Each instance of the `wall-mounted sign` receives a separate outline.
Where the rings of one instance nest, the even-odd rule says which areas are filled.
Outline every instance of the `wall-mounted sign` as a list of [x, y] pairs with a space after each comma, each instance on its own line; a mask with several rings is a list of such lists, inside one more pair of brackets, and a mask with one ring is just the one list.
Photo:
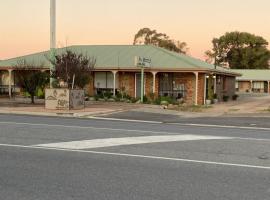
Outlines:
[[140, 67], [148, 68], [151, 67], [151, 59], [139, 56], [136, 56], [135, 59], [135, 66]]

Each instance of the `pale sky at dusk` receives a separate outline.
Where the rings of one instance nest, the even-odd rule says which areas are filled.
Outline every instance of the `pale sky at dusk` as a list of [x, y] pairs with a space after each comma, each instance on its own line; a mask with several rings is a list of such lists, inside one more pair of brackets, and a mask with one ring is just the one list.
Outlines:
[[[134, 35], [140, 28], [147, 27], [166, 33], [174, 39], [187, 42], [191, 55], [203, 59], [204, 52], [211, 47], [211, 41], [213, 37], [218, 37], [228, 31], [244, 31], [253, 33], [262, 36], [270, 42], [270, 0], [158, 0], [57, 0], [57, 46], [61, 47], [65, 46], [67, 38], [67, 45], [84, 44], [132, 44]], [[49, 14], [50, 0], [0, 0], [0, 16], [1, 20], [0, 43], [0, 59], [19, 56], [49, 49]]]

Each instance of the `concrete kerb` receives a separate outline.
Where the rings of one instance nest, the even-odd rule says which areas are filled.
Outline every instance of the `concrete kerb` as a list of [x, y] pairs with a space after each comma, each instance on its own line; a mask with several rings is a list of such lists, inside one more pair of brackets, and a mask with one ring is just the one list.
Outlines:
[[21, 111], [16, 111], [4, 110], [0, 110], [0, 114], [5, 114], [22, 115], [40, 116], [63, 117], [70, 117], [85, 118], [97, 115], [100, 115], [111, 114], [115, 112], [119, 112], [122, 110], [112, 110], [102, 111], [84, 112], [39, 112]]

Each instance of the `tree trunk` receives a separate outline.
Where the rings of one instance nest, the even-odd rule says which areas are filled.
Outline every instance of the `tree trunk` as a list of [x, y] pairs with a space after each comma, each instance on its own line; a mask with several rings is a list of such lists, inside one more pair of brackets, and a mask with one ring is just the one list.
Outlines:
[[34, 95], [31, 95], [31, 103], [34, 104], [35, 103], [34, 100]]

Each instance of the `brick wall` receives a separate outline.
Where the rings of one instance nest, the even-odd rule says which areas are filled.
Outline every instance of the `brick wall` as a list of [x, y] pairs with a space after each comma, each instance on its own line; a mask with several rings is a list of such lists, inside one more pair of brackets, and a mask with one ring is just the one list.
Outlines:
[[[195, 81], [195, 74], [191, 73], [174, 73], [173, 76], [173, 81], [176, 86], [178, 85], [182, 85], [182, 83], [185, 87], [185, 95], [184, 99], [187, 104], [194, 104], [195, 102], [195, 86], [196, 88]], [[156, 91], [159, 91], [159, 77], [162, 76], [162, 73], [158, 73], [156, 79]], [[198, 95], [202, 94], [203, 96], [204, 92], [203, 91], [198, 94]], [[203, 99], [203, 97], [199, 97], [198, 99], [201, 99], [199, 98]], [[203, 79], [199, 80], [202, 82], [203, 81]], [[202, 100], [200, 101], [203, 102]]]
[[225, 95], [229, 96], [230, 98], [234, 95], [235, 95], [236, 90], [235, 87], [236, 78], [231, 76], [226, 76], [225, 79], [226, 79], [225, 86]]
[[219, 101], [221, 101], [223, 100], [223, 96], [229, 96], [231, 99], [233, 95], [234, 95], [236, 90], [235, 87], [236, 78], [231, 76], [218, 75], [217, 78], [216, 94], [217, 94]]
[[203, 105], [204, 104], [205, 94], [205, 74], [199, 73], [199, 77], [198, 92], [198, 103], [199, 105]]
[[119, 74], [119, 90], [121, 90], [121, 88], [125, 88], [126, 93], [130, 96], [133, 97], [135, 97], [135, 73], [133, 72], [118, 72]]
[[246, 90], [251, 91], [251, 82], [249, 81], [239, 81], [238, 88], [239, 86], [239, 92], [245, 92], [248, 91]]
[[149, 73], [145, 73], [145, 92], [146, 96], [149, 96], [152, 92], [153, 94], [153, 74], [148, 72]]

